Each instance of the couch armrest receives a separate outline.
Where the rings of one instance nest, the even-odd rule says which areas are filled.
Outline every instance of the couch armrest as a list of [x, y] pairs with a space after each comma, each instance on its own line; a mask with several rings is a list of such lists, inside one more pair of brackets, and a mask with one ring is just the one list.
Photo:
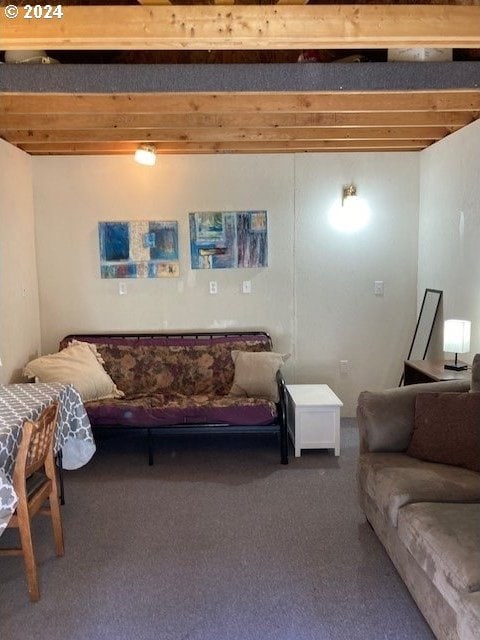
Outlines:
[[288, 442], [287, 419], [287, 395], [286, 384], [282, 372], [278, 369], [276, 376], [276, 380], [278, 387], [278, 391], [279, 399], [276, 405], [277, 407], [278, 417], [280, 428], [281, 454], [281, 460], [282, 464], [288, 464]]
[[474, 392], [480, 392], [480, 354], [475, 354], [472, 365], [472, 373], [471, 390]]
[[365, 391], [359, 394], [357, 409], [357, 419], [360, 435], [360, 452], [401, 452], [407, 449], [411, 436], [414, 420], [415, 399], [418, 393], [439, 392], [464, 392], [470, 389], [470, 381], [457, 380], [410, 385], [378, 392]]

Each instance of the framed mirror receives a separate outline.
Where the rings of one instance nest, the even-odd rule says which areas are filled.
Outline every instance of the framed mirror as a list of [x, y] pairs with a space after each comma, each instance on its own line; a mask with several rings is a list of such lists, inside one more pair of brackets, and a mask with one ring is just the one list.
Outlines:
[[[443, 293], [441, 290], [431, 289], [427, 288], [425, 291], [416, 326], [409, 352], [406, 360], [424, 360], [426, 356]], [[403, 384], [404, 374], [400, 380], [399, 386]]]

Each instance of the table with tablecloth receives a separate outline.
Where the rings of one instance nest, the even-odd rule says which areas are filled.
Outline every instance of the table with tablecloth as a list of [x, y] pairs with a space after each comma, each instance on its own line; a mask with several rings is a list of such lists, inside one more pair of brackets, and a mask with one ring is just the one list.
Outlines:
[[17, 497], [12, 485], [13, 470], [21, 437], [24, 420], [35, 421], [46, 407], [54, 402], [58, 402], [59, 406], [54, 446], [55, 453], [62, 452], [62, 464], [64, 469], [77, 469], [89, 462], [95, 451], [95, 445], [89, 420], [80, 396], [74, 386], [55, 383], [27, 383], [21, 384], [0, 385], [0, 536], [6, 527], [17, 503]]

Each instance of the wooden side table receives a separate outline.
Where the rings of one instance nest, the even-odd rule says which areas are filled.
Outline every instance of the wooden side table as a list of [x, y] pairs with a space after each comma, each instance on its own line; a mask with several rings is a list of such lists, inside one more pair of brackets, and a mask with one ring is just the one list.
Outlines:
[[312, 449], [333, 448], [336, 456], [340, 455], [340, 408], [344, 404], [326, 384], [296, 384], [287, 386], [288, 395], [287, 420], [287, 425], [289, 433], [295, 448], [295, 456], [300, 457], [302, 449]]
[[456, 371], [444, 369], [444, 362], [436, 362], [425, 360], [406, 360], [404, 363], [404, 384], [406, 385], [439, 381], [460, 380], [469, 380], [471, 376], [471, 370]]

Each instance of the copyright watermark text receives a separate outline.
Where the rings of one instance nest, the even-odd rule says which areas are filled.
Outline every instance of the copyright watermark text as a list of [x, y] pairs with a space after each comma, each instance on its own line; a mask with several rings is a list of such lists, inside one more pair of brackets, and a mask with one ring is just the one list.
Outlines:
[[28, 4], [18, 7], [14, 4], [10, 4], [5, 7], [4, 12], [6, 19], [15, 19], [19, 17], [23, 19], [32, 19], [36, 20], [45, 19], [61, 19], [63, 16], [63, 9], [62, 5], [52, 5], [48, 4], [44, 5], [35, 4], [35, 5]]

